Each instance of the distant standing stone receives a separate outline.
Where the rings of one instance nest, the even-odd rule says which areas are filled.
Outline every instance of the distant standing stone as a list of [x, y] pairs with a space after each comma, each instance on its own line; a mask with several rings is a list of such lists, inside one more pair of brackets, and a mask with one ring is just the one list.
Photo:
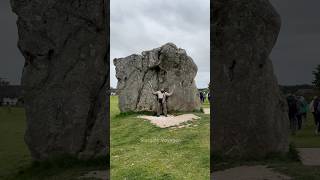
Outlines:
[[127, 57], [114, 59], [114, 64], [116, 67], [116, 76], [118, 80], [117, 86], [119, 98], [119, 107], [121, 112], [136, 111], [156, 111], [156, 96], [153, 95], [149, 82], [155, 90], [159, 90], [164, 87], [168, 92], [171, 91], [174, 86], [176, 87], [172, 96], [168, 98], [167, 106], [169, 111], [187, 111], [200, 110], [201, 105], [197, 88], [194, 80], [197, 73], [197, 67], [190, 56], [189, 57], [184, 49], [177, 48], [177, 46], [172, 43], [168, 43], [158, 48], [142, 52], [142, 55], [138, 55], [134, 54]]

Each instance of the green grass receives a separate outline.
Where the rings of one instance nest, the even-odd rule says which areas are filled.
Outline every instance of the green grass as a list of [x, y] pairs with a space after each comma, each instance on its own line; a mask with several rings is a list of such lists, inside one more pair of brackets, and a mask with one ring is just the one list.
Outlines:
[[315, 129], [314, 121], [312, 115], [313, 114], [308, 114], [308, 120], [303, 122], [303, 128], [294, 135], [290, 136], [291, 147], [289, 153], [285, 155], [278, 155], [266, 157], [264, 160], [256, 161], [246, 161], [240, 160], [238, 161], [222, 159], [218, 157], [214, 157], [213, 162], [216, 162], [215, 170], [219, 170], [226, 169], [243, 165], [265, 165], [277, 171], [287, 175], [291, 177], [295, 180], [320, 180], [320, 166], [304, 166], [299, 160], [298, 153], [295, 148], [320, 147], [320, 136], [316, 136], [314, 133]]
[[[201, 120], [196, 122], [197, 127], [184, 128], [176, 130], [162, 129], [156, 127], [145, 121], [136, 118], [137, 114], [135, 113], [120, 114], [117, 104], [117, 97], [111, 96], [111, 177], [114, 179], [171, 179], [209, 179], [209, 115], [205, 115], [201, 113], [195, 113], [196, 115], [201, 116]], [[33, 163], [28, 150], [24, 142], [25, 120], [25, 113], [23, 108], [9, 108], [1, 107], [0, 112], [0, 179], [33, 179], [37, 180], [47, 179], [51, 180], [58, 179], [74, 179], [92, 170], [105, 169], [105, 163], [104, 159], [89, 161], [81, 161], [68, 157], [61, 159], [55, 159], [40, 163]], [[271, 157], [263, 161], [237, 162], [225, 162], [220, 167], [225, 168], [233, 166], [263, 164], [292, 177], [296, 180], [315, 180], [320, 179], [320, 166], [304, 166], [294, 158], [295, 152], [286, 157]], [[320, 137], [314, 134], [315, 127], [312, 115], [308, 113], [308, 120], [304, 122], [303, 129], [294, 136], [290, 136], [290, 140], [297, 147], [320, 147]], [[178, 140], [178, 143], [151, 142], [157, 138], [160, 139]], [[203, 108], [210, 107], [208, 102], [203, 104]]]
[[0, 110], [0, 143], [1, 141], [0, 150], [0, 179], [4, 178], [10, 174], [18, 172], [18, 168], [28, 166], [31, 160], [29, 152], [24, 142], [24, 133], [26, 124], [25, 123], [25, 113], [23, 108], [8, 108], [2, 107]]
[[[194, 113], [202, 118], [193, 124], [198, 126], [174, 130], [170, 129], [162, 129], [155, 126], [144, 120], [136, 118], [139, 114], [129, 113], [125, 115], [119, 115], [117, 96], [112, 96], [110, 101], [111, 125], [111, 179], [139, 179], [137, 180], [150, 179], [209, 179], [210, 159], [209, 153], [210, 139], [209, 137], [210, 125], [209, 115], [205, 115], [202, 113]], [[173, 142], [164, 142], [165, 140]]]
[[210, 104], [207, 98], [206, 98], [203, 104], [202, 103], [202, 108], [210, 108]]
[[12, 108], [0, 107], [0, 143], [1, 141], [0, 150], [0, 179], [25, 180], [40, 180], [47, 179], [45, 180], [76, 179], [80, 176], [92, 170], [106, 169], [106, 159], [97, 159], [89, 161], [83, 161], [70, 157], [62, 157], [58, 159], [51, 159], [47, 161], [39, 163], [33, 162], [30, 156], [30, 154], [24, 142], [24, 134], [26, 125], [24, 108]]
[[313, 117], [314, 116], [310, 113], [308, 113], [307, 118], [307, 120], [303, 122], [303, 126], [302, 130], [298, 131], [297, 131], [296, 135], [290, 137], [290, 139], [296, 146], [297, 147], [302, 147], [307, 148], [314, 147], [320, 148], [320, 137], [319, 135], [315, 135], [315, 129], [316, 129]]

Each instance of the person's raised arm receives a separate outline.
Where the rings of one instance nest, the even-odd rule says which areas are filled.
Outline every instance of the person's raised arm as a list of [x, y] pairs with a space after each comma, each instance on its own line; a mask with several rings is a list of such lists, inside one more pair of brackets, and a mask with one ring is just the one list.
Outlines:
[[173, 93], [175, 89], [175, 84], [174, 87], [170, 93], [166, 93], [167, 96], [171, 96]]
[[148, 84], [149, 83], [152, 93], [152, 94], [156, 95], [158, 93], [155, 91], [154, 90], [149, 80]]

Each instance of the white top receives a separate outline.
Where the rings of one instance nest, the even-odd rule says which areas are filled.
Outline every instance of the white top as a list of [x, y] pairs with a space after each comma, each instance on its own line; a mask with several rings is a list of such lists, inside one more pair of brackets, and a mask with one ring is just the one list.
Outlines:
[[155, 94], [155, 96], [156, 94], [159, 99], [163, 99], [164, 95], [165, 94], [160, 91], [156, 91]]
[[314, 105], [314, 100], [312, 100], [309, 106], [309, 108], [310, 112], [314, 112], [314, 108], [313, 103]]
[[158, 99], [165, 99], [165, 98], [170, 96], [174, 93], [172, 92], [170, 93], [166, 92], [162, 93], [161, 91], [157, 91], [152, 93], [155, 95], [157, 95]]

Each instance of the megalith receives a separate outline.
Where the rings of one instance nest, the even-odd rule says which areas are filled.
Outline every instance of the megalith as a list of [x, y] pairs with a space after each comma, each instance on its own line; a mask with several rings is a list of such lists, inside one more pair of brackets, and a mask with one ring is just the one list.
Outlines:
[[168, 98], [167, 105], [169, 111], [187, 111], [200, 110], [200, 103], [198, 91], [194, 80], [197, 73], [197, 67], [190, 56], [188, 56], [185, 50], [178, 48], [174, 43], [168, 43], [160, 47], [148, 51], [144, 51], [141, 55], [134, 54], [124, 58], [118, 58], [114, 59], [114, 64], [116, 68], [116, 76], [118, 80], [117, 89], [119, 97], [119, 107], [121, 112], [156, 111], [156, 96], [152, 95], [151, 85], [154, 91], [159, 90], [163, 88], [170, 92], [174, 89], [174, 92], [172, 96]]
[[32, 157], [36, 160], [41, 160], [62, 155], [68, 155], [80, 158], [93, 158], [107, 155], [108, 137], [108, 123], [105, 118], [106, 106], [106, 95], [108, 83], [108, 63], [106, 17], [104, 0], [79, 0], [75, 1], [57, 0], [34, 0], [30, 1], [20, 0], [11, 0], [12, 9], [19, 16], [17, 21], [19, 37], [18, 46], [25, 59], [22, 77], [22, 83], [24, 95], [27, 125], [25, 136], [25, 141], [31, 152]]
[[212, 121], [213, 127], [211, 134], [212, 138], [212, 153], [216, 153], [225, 156], [245, 158], [262, 158], [270, 153], [279, 152], [286, 152], [288, 149], [288, 124], [289, 122], [286, 111], [286, 103], [283, 98], [279, 89], [276, 77], [273, 72], [273, 66], [269, 56], [276, 42], [278, 34], [280, 30], [281, 20], [279, 15], [267, 0], [251, 1], [253, 0], [215, 0], [213, 3], [213, 25], [211, 23], [213, 43], [213, 61], [214, 65], [212, 70], [214, 86], [214, 99], [213, 106], [214, 116]]

